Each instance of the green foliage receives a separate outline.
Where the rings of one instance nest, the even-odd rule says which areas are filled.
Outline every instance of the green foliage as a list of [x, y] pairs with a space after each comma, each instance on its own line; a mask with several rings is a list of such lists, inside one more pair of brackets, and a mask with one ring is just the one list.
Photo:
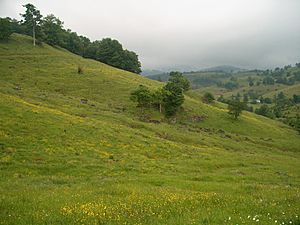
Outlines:
[[234, 117], [234, 119], [237, 119], [240, 115], [242, 111], [245, 107], [244, 103], [239, 101], [239, 100], [236, 99], [234, 100], [229, 101], [228, 106], [228, 111], [229, 109], [228, 113]]
[[63, 47], [76, 54], [86, 57], [90, 57], [89, 50], [91, 44], [89, 39], [85, 37], [81, 36], [78, 36], [76, 32], [72, 32], [71, 30], [66, 30], [68, 31], [63, 31], [62, 40], [63, 38], [62, 47]]
[[300, 115], [298, 114], [297, 113], [296, 117], [290, 118], [288, 121], [289, 125], [291, 126], [298, 131], [299, 135], [300, 133]]
[[300, 95], [298, 95], [294, 94], [293, 96], [293, 100], [294, 104], [300, 103]]
[[9, 18], [0, 18], [0, 40], [6, 41], [8, 40], [10, 36], [13, 32]]
[[243, 102], [247, 103], [249, 101], [248, 94], [246, 92], [243, 96]]
[[269, 76], [266, 76], [263, 80], [263, 84], [266, 85], [274, 85], [275, 82], [273, 78]]
[[249, 85], [251, 88], [254, 84], [254, 80], [250, 75], [248, 78]]
[[217, 99], [217, 101], [225, 103], [226, 101], [226, 100], [223, 95], [220, 95]]
[[153, 93], [153, 102], [152, 102], [154, 106], [158, 109], [161, 114], [162, 111], [162, 107], [164, 103], [164, 96], [166, 96], [166, 94], [167, 94], [165, 89], [163, 88], [161, 88], [157, 90]]
[[190, 85], [188, 80], [182, 76], [182, 74], [178, 72], [171, 72], [170, 78], [167, 84], [161, 89], [155, 90], [157, 91], [152, 92], [146, 87], [142, 85], [139, 86], [139, 88], [131, 93], [131, 100], [138, 103], [138, 107], [149, 108], [153, 106], [158, 109], [161, 113], [164, 108], [164, 113], [167, 118], [174, 116], [183, 103], [184, 99], [183, 91], [189, 89]]
[[114, 40], [110, 38], [105, 38], [100, 41], [96, 41], [92, 43], [88, 50], [88, 56], [102, 62], [112, 66], [139, 74], [141, 71], [141, 65], [138, 59], [138, 58], [137, 54], [131, 51], [125, 50], [123, 48], [121, 44], [116, 40]]
[[255, 110], [255, 113], [259, 115], [265, 116], [271, 118], [275, 117], [274, 116], [271, 109], [270, 109], [268, 105], [264, 104], [262, 105], [258, 108]]
[[47, 16], [42, 20], [41, 26], [44, 34], [44, 36], [43, 40], [47, 43], [51, 45], [62, 45], [62, 40], [63, 42], [62, 36], [63, 38], [63, 33], [62, 29], [63, 27], [63, 22], [62, 22], [52, 14]]
[[189, 80], [182, 75], [183, 74], [177, 71], [171, 71], [169, 77], [170, 75], [169, 82], [171, 82], [175, 84], [179, 87], [182, 88], [183, 91], [187, 91], [189, 90], [191, 85], [190, 84]]
[[135, 102], [137, 102], [137, 106], [143, 108], [148, 108], [150, 107], [152, 102], [153, 102], [153, 96], [151, 92], [147, 87], [143, 85], [139, 85], [138, 89], [131, 92], [131, 96], [130, 99]]
[[43, 34], [41, 26], [42, 20], [42, 15], [41, 15], [39, 10], [37, 10], [35, 6], [29, 3], [25, 5], [22, 6], [26, 8], [26, 9], [25, 13], [20, 15], [23, 17], [22, 25], [24, 28], [25, 34], [32, 36], [33, 34], [34, 31], [35, 33], [35, 37], [38, 39], [43, 39]]
[[212, 93], [208, 92], [207, 91], [204, 95], [202, 100], [204, 101], [202, 102], [208, 103], [212, 103], [215, 99]]
[[121, 65], [120, 68], [134, 73], [140, 74], [141, 72], [141, 64], [139, 60], [138, 61], [138, 56], [135, 52], [127, 50], [124, 50], [122, 53]]
[[165, 116], [168, 117], [174, 116], [184, 101], [183, 89], [180, 83], [169, 81], [164, 87], [165, 92], [164, 93], [163, 99], [165, 108]]
[[235, 89], [239, 87], [239, 85], [237, 81], [232, 80], [227, 82], [224, 84], [224, 87], [229, 90], [231, 90]]
[[117, 67], [121, 64], [119, 64], [122, 59], [122, 55], [123, 49], [122, 45], [116, 40], [114, 40], [110, 38], [105, 38], [100, 41], [96, 42], [95, 43], [96, 49], [96, 53], [95, 58], [100, 61], [113, 66]]

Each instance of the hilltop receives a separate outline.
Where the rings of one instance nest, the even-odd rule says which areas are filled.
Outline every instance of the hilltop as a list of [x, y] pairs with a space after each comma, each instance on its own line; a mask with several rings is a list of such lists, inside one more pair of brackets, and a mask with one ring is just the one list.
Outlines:
[[[300, 194], [299, 135], [285, 124], [248, 112], [243, 112], [241, 118], [235, 122], [227, 113], [226, 104], [215, 102], [210, 105], [202, 103], [200, 93], [191, 91], [186, 94], [183, 108], [176, 117], [176, 121], [169, 123], [157, 112], [148, 112], [150, 118], [147, 123], [140, 120], [140, 112], [129, 98], [132, 90], [142, 84], [152, 89], [160, 88], [162, 84], [139, 75], [112, 67], [94, 60], [86, 59], [58, 47], [54, 48], [44, 44], [33, 48], [30, 37], [14, 34], [7, 43], [0, 43], [0, 147], [1, 151], [0, 160], [1, 173], [0, 186], [1, 197], [0, 206], [0, 224], [158, 224], [231, 224], [250, 223], [254, 220], [266, 225], [275, 221], [296, 223], [299, 210]], [[79, 64], [83, 69], [83, 74], [77, 74]]]

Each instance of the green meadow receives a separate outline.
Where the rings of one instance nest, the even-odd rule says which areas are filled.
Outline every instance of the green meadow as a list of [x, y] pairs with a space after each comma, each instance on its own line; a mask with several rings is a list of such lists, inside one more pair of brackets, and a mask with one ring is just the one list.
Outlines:
[[[173, 121], [169, 121], [156, 111], [141, 112], [129, 98], [132, 91], [142, 84], [154, 90], [162, 86], [162, 83], [91, 60], [80, 57], [60, 48], [55, 48], [45, 45], [33, 47], [30, 37], [14, 34], [7, 43], [0, 43], [0, 224], [190, 224], [300, 224], [300, 135], [286, 124], [244, 111], [238, 120], [233, 120], [227, 112], [226, 105], [216, 102], [209, 105], [201, 102], [201, 94], [194, 91], [187, 92], [184, 105]], [[78, 65], [83, 68], [83, 74], [77, 74]], [[149, 122], [144, 122], [143, 117], [150, 118]]]

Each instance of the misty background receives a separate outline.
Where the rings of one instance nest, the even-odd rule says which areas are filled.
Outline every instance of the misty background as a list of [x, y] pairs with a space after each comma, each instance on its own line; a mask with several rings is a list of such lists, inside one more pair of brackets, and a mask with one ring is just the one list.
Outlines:
[[300, 0], [226, 0], [163, 0], [114, 0], [106, 1], [87, 0], [83, 1], [75, 0], [53, 0], [49, 1], [37, 0], [28, 1], [18, 0], [0, 0], [0, 17], [9, 17], [21, 20], [19, 14], [25, 11], [22, 5], [32, 3], [40, 10], [42, 15], [54, 14], [64, 22], [64, 27], [72, 30], [93, 40], [109, 37], [119, 40], [124, 47], [137, 53], [144, 69], [171, 70], [191, 71], [221, 65], [231, 65], [246, 69], [266, 69], [300, 62]]

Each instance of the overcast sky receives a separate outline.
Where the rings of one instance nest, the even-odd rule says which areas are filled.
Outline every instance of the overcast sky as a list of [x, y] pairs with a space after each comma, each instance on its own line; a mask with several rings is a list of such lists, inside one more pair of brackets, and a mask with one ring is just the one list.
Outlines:
[[139, 56], [144, 69], [197, 69], [220, 65], [232, 65], [244, 68], [271, 68], [300, 62], [300, 0], [86, 0], [82, 1], [76, 0], [34, 0], [30, 1], [18, 0], [0, 0], [0, 16], [20, 19], [19, 13], [25, 12], [22, 5], [30, 2], [36, 6], [44, 16], [51, 13], [58, 17], [64, 22], [64, 26], [93, 40], [109, 37], [119, 40], [125, 48], [135, 51]]

